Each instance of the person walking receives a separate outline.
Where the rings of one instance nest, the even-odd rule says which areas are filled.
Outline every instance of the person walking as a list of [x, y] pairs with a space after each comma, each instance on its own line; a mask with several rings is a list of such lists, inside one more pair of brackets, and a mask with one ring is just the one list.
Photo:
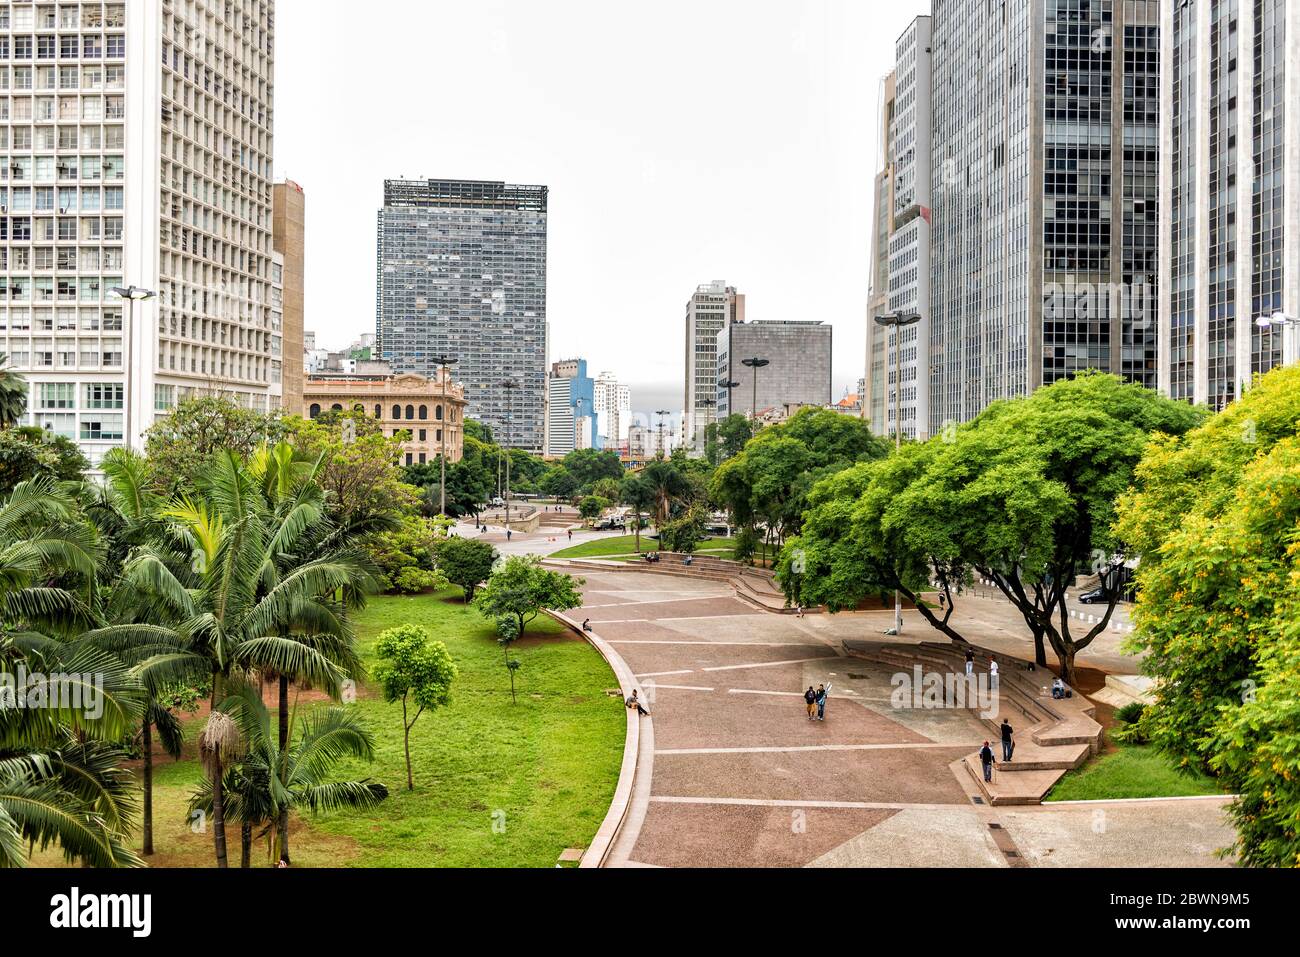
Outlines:
[[817, 693], [811, 685], [810, 685], [804, 695], [804, 698], [806, 703], [808, 720], [814, 720], [816, 712]]
[[968, 648], [965, 653], [965, 673], [967, 677], [972, 676], [973, 672], [974, 656], [973, 651]]
[[994, 755], [987, 740], [986, 739], [979, 753], [979, 757], [982, 765], [984, 781], [992, 783], [992, 771], [994, 759]]
[[572, 542], [573, 535], [573, 531], [572, 529], [568, 529], [568, 540]]
[[1013, 728], [1004, 717], [1000, 729], [1003, 758], [1003, 762], [1011, 762], [1014, 750], [1014, 745]]
[[507, 536], [507, 540], [510, 541], [512, 536], [512, 530], [508, 528], [506, 532]]
[[830, 689], [830, 685], [819, 685], [816, 697], [817, 711], [817, 720], [824, 721], [824, 713], [828, 695]]
[[626, 707], [630, 710], [635, 708], [639, 715], [644, 715], [648, 716], [651, 713], [643, 707], [638, 696], [638, 690], [634, 688], [631, 695], [625, 701]]
[[996, 692], [999, 688], [999, 666], [995, 657], [990, 656], [989, 668], [990, 690]]

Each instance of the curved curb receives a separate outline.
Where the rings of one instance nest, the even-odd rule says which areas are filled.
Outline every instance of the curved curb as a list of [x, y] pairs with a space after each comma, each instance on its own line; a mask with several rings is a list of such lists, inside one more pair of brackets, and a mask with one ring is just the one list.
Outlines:
[[[626, 821], [633, 798], [637, 766], [641, 753], [641, 715], [624, 706], [627, 720], [624, 749], [618, 780], [609, 810], [579, 863], [579, 868], [594, 868], [607, 866], [616, 841]], [[623, 702], [635, 690], [642, 691], [631, 669], [611, 645], [592, 631], [584, 631], [579, 623], [560, 612], [547, 609], [546, 614], [579, 634], [600, 653], [618, 679]], [[652, 724], [646, 733], [653, 735]], [[646, 722], [652, 722], [652, 717], [646, 716]]]

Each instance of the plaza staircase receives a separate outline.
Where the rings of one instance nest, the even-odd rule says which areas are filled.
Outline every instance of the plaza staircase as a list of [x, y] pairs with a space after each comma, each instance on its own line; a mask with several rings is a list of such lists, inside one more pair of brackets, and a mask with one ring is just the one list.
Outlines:
[[568, 567], [579, 569], [585, 568], [610, 571], [645, 572], [690, 578], [727, 584], [733, 588], [738, 599], [763, 611], [782, 614], [797, 614], [797, 609], [787, 607], [784, 596], [771, 571], [746, 566], [734, 561], [698, 554], [690, 556], [680, 553], [660, 551], [658, 562], [648, 562], [643, 559], [632, 561], [617, 561], [593, 559], [569, 559], [566, 563]]
[[[1094, 706], [1080, 694], [1068, 699], [1052, 699], [1050, 689], [1053, 673], [1033, 667], [1029, 662], [999, 654], [999, 692], [995, 710], [990, 713], [976, 712], [988, 731], [988, 738], [996, 758], [992, 782], [984, 782], [978, 750], [962, 758], [960, 762], [988, 804], [996, 806], [1038, 804], [1067, 771], [1078, 767], [1100, 750], [1102, 728], [1094, 719]], [[908, 674], [919, 664], [925, 673], [965, 675], [965, 646], [952, 643], [845, 639], [844, 652]], [[1004, 717], [1015, 730], [1016, 748], [1011, 762], [1001, 761], [1000, 726]], [[991, 651], [969, 645], [975, 656], [975, 674], [987, 676]]]

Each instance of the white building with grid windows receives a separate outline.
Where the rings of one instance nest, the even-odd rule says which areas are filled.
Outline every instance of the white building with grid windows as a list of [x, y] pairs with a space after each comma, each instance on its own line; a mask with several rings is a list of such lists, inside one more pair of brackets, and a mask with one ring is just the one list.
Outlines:
[[[95, 463], [114, 445], [142, 446], [144, 431], [184, 397], [219, 392], [260, 410], [278, 405], [282, 368], [273, 294], [272, 203], [274, 0], [130, 0], [126, 2], [5, 2], [0, 5], [0, 347], [30, 383], [27, 422], [73, 438]], [[129, 304], [113, 290], [133, 286], [156, 294]]]

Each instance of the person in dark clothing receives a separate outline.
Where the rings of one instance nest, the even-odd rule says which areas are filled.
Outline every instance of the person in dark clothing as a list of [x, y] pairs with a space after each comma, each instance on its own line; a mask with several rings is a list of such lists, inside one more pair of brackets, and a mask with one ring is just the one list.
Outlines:
[[648, 716], [651, 713], [643, 707], [639, 699], [637, 689], [633, 689], [632, 694], [626, 699], [625, 704], [628, 709], [636, 709], [639, 715], [644, 715]]
[[570, 528], [568, 531], [568, 540], [571, 541], [573, 536], [573, 532]]
[[582, 625], [582, 629], [585, 633], [591, 631], [589, 623], [590, 619], [588, 618], [583, 621]]
[[1004, 762], [1011, 762], [1014, 750], [1014, 745], [1013, 730], [1008, 721], [1004, 718], [1000, 729], [1003, 757]]
[[984, 782], [992, 782], [992, 773], [994, 758], [989, 742], [985, 741], [979, 753], [983, 771]]
[[974, 653], [968, 649], [965, 653], [965, 674], [970, 677], [973, 673]]
[[819, 685], [817, 691], [815, 700], [817, 705], [817, 720], [824, 721], [824, 715], [826, 703], [830, 687], [829, 685]]
[[817, 703], [817, 694], [813, 687], [810, 685], [804, 695], [807, 709], [807, 715], [809, 720], [815, 720]]

